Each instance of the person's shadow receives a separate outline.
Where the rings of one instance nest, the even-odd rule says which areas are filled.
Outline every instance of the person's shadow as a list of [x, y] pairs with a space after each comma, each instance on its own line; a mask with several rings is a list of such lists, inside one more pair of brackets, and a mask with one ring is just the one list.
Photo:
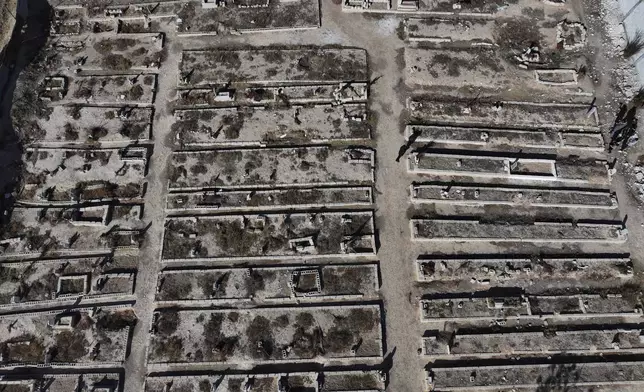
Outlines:
[[399, 163], [400, 160], [409, 149], [411, 146], [421, 134], [421, 130], [415, 129], [409, 137], [405, 144], [402, 145], [399, 150], [398, 155], [395, 161]]
[[381, 365], [380, 366], [380, 371], [388, 376], [386, 377], [385, 381], [385, 390], [388, 386], [390, 381], [389, 376], [389, 374], [393, 366], [393, 359], [397, 349], [398, 348], [394, 347], [389, 354], [386, 355]]

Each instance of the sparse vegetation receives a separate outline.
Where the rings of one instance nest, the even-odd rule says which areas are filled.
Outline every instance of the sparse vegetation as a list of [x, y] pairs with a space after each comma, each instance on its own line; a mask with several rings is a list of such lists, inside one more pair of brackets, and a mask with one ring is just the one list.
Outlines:
[[223, 314], [212, 314], [204, 327], [204, 336], [205, 357], [220, 361], [224, 361], [234, 353], [240, 337], [234, 336], [225, 336], [221, 331], [223, 320]]
[[132, 101], [134, 101], [138, 100], [144, 95], [144, 91], [142, 86], [137, 84], [130, 89], [128, 93], [128, 99]]
[[102, 66], [106, 69], [114, 71], [124, 71], [130, 69], [134, 63], [131, 60], [124, 56], [119, 54], [109, 54], [102, 59]]
[[641, 30], [637, 30], [633, 37], [629, 38], [624, 49], [623, 53], [625, 58], [629, 58], [640, 52], [644, 47], [644, 32]]

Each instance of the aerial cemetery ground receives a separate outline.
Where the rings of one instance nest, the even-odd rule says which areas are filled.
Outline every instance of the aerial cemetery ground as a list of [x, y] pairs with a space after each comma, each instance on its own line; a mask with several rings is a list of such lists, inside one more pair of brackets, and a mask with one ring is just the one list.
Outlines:
[[586, 17], [598, 4], [540, 1], [304, 0], [104, 1], [63, 0], [28, 19], [43, 26], [44, 42], [18, 79], [11, 115], [22, 144], [19, 182], [0, 204], [5, 212], [0, 241], [0, 390], [190, 392], [221, 391], [532, 391], [569, 385], [580, 391], [641, 390], [644, 380], [639, 242], [644, 233], [637, 212], [637, 189], [631, 189], [624, 160], [638, 161], [631, 138], [611, 140], [609, 133], [620, 97], [611, 80], [597, 76], [622, 60], [621, 54], [596, 52], [607, 39], [602, 21]]

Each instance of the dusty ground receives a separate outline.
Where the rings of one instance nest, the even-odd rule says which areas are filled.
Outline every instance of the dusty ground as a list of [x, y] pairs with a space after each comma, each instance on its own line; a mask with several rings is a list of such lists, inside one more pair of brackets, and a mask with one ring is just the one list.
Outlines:
[[[173, 32], [167, 35], [168, 58], [160, 66], [155, 103], [154, 129], [151, 144], [153, 152], [146, 178], [149, 185], [145, 200], [145, 221], [153, 223], [147, 232], [138, 266], [135, 310], [139, 319], [134, 332], [131, 352], [125, 364], [126, 382], [124, 391], [141, 391], [147, 372], [146, 363], [150, 325], [153, 315], [157, 275], [161, 267], [168, 169], [175, 147], [171, 126], [175, 119], [170, 110], [170, 103], [177, 99], [176, 88], [179, 77], [179, 62], [182, 50], [239, 45], [342, 45], [364, 49], [368, 54], [372, 84], [370, 90], [370, 108], [377, 119], [373, 145], [377, 152], [376, 183], [376, 223], [380, 245], [378, 252], [382, 279], [381, 295], [384, 302], [387, 364], [392, 357], [389, 390], [401, 392], [423, 390], [423, 369], [428, 360], [417, 354], [421, 344], [420, 338], [427, 328], [418, 318], [418, 297], [427, 291], [416, 284], [416, 260], [419, 255], [432, 252], [459, 253], [496, 253], [548, 251], [579, 252], [615, 251], [615, 246], [591, 243], [571, 246], [475, 243], [437, 243], [430, 245], [411, 242], [409, 219], [413, 213], [410, 209], [409, 185], [419, 177], [408, 173], [406, 159], [399, 159], [400, 147], [404, 144], [405, 102], [412, 90], [403, 83], [406, 74], [403, 49], [408, 45], [398, 37], [402, 17], [382, 15], [378, 16], [344, 12], [331, 1], [321, 0], [322, 24], [320, 29], [292, 32], [285, 31], [237, 36], [195, 37], [178, 37]], [[603, 132], [610, 124], [617, 105], [626, 98], [618, 79], [622, 75], [613, 71], [622, 60], [603, 31], [602, 21], [591, 18], [597, 4], [582, 4], [576, 0], [570, 3], [577, 15], [592, 31], [588, 56], [597, 66], [591, 70]], [[622, 216], [628, 216], [629, 244], [616, 248], [623, 252], [632, 251], [637, 273], [642, 270], [640, 239], [644, 238], [644, 220], [640, 212], [640, 204], [629, 187], [630, 166], [622, 165], [626, 161], [632, 164], [640, 159], [644, 145], [641, 143], [626, 154], [614, 153], [618, 160], [619, 175], [614, 178], [613, 185], [619, 199]], [[492, 91], [502, 100], [550, 100], [547, 89], [535, 93], [518, 85], [509, 87], [504, 84], [502, 90]], [[450, 78], [448, 89], [437, 89], [443, 93], [459, 93], [470, 99], [481, 94], [490, 94], [489, 85], [454, 89], [456, 78]], [[587, 94], [556, 97], [565, 101], [589, 102], [593, 94]]]

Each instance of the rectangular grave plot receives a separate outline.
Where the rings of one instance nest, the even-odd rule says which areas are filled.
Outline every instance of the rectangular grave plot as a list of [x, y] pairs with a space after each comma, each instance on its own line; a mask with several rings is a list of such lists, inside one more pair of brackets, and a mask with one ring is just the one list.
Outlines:
[[[152, 364], [175, 363], [209, 363], [213, 362], [242, 363], [251, 360], [257, 363], [308, 360], [314, 359], [326, 361], [336, 358], [356, 359], [377, 358], [382, 356], [382, 332], [380, 307], [376, 305], [320, 307], [304, 308], [275, 308], [244, 310], [205, 310], [185, 311], [167, 310], [155, 312], [147, 361]], [[325, 335], [325, 350], [322, 354], [315, 340]], [[196, 350], [192, 347], [204, 347]]]
[[[506, 70], [512, 65], [506, 62], [499, 51], [493, 46], [480, 46], [468, 48], [450, 49], [405, 48], [405, 60], [406, 70], [405, 79], [408, 84], [414, 86], [428, 86], [437, 85], [456, 88], [459, 86], [475, 84], [490, 88], [498, 88], [506, 84], [509, 80]], [[531, 72], [518, 69], [512, 73], [513, 81], [519, 80], [525, 84], [535, 83]]]
[[80, 255], [105, 254], [112, 250], [127, 250], [136, 251], [144, 239], [143, 221], [131, 228], [119, 226], [118, 221], [114, 221], [111, 226], [84, 226], [80, 228], [63, 219], [38, 222], [38, 216], [42, 209], [36, 208], [14, 209], [13, 222], [9, 227], [0, 237], [0, 260], [22, 261], [26, 258], [61, 257]]
[[484, 205], [531, 205], [537, 207], [561, 207], [614, 209], [618, 207], [616, 196], [608, 190], [589, 190], [529, 187], [493, 186], [481, 184], [454, 186], [448, 182], [439, 184], [418, 184], [411, 187], [412, 203], [448, 203], [479, 206]]
[[366, 265], [344, 265], [272, 267], [263, 267], [191, 270], [168, 270], [161, 273], [158, 278], [156, 300], [171, 302], [198, 301], [227, 302], [240, 302], [253, 301], [261, 303], [288, 303], [298, 301], [319, 301], [364, 298], [375, 298], [379, 285], [376, 264]]
[[156, 85], [156, 75], [143, 75], [131, 74], [133, 75], [76, 77], [69, 81], [69, 89], [64, 99], [67, 102], [75, 102], [83, 104], [120, 105], [132, 104], [145, 105], [151, 105], [154, 101]]
[[134, 141], [144, 141], [149, 140], [151, 133], [153, 109], [147, 108], [96, 107], [76, 106], [66, 107], [62, 106], [54, 106], [48, 119], [38, 119], [25, 130], [26, 136], [35, 143], [47, 145], [92, 144], [101, 143], [101, 145], [128, 144]]
[[508, 390], [520, 384], [524, 390], [533, 390], [539, 387], [539, 380], [545, 379], [554, 373], [559, 371], [566, 372], [575, 371], [575, 382], [570, 386], [582, 390], [594, 390], [607, 391], [617, 389], [627, 391], [636, 391], [644, 382], [644, 365], [640, 362], [606, 362], [604, 363], [586, 363], [582, 365], [573, 363], [564, 363], [559, 365], [545, 364], [480, 366], [476, 367], [445, 367], [432, 366], [428, 373], [429, 386], [441, 391], [457, 391], [483, 389]]
[[405, 27], [406, 37], [409, 42], [419, 42], [431, 44], [438, 44], [459, 45], [468, 44], [471, 46], [483, 46], [493, 44], [494, 39], [491, 33], [492, 32], [493, 22], [478, 20], [455, 20], [439, 18], [408, 18], [405, 22]]
[[466, 144], [480, 146], [505, 148], [512, 146], [539, 149], [553, 149], [557, 148], [576, 149], [599, 152], [604, 150], [604, 141], [600, 132], [583, 132], [542, 129], [529, 130], [497, 128], [486, 128], [440, 125], [414, 125], [406, 127], [405, 135], [407, 140], [413, 139], [417, 143], [425, 143], [434, 142], [446, 144], [456, 144], [461, 145]]
[[326, 105], [294, 107], [286, 109], [238, 108], [181, 110], [175, 112], [177, 121], [173, 127], [175, 144], [187, 147], [200, 147], [250, 145], [264, 146], [269, 145], [322, 143], [337, 140], [352, 140], [369, 139], [371, 132], [368, 122], [366, 106], [361, 104], [336, 106]]
[[241, 6], [237, 4], [227, 5], [223, 7], [217, 7], [215, 0], [207, 0], [200, 2], [188, 2], [176, 13], [182, 21], [178, 27], [178, 36], [203, 35], [218, 35], [218, 23], [227, 23], [227, 27], [232, 31], [249, 32], [269, 32], [279, 30], [301, 30], [318, 28], [320, 24], [320, 7], [319, 0], [285, 1], [266, 0], [252, 1], [245, 0], [246, 4], [262, 2], [260, 7], [257, 3], [250, 6]]
[[0, 390], [8, 392], [30, 392], [34, 391], [63, 392], [73, 391], [78, 392], [108, 392], [117, 391], [122, 385], [122, 377], [117, 373], [78, 373], [69, 370], [64, 374], [46, 374], [37, 375], [26, 373], [5, 374], [0, 382]]
[[63, 149], [46, 149], [28, 148], [24, 157], [24, 178], [25, 186], [18, 198], [25, 201], [52, 202], [63, 204], [75, 203], [80, 201], [120, 199], [128, 199], [141, 197], [143, 193], [144, 178], [147, 170], [147, 149], [138, 147], [126, 149], [105, 149], [85, 150]]
[[485, 356], [493, 355], [533, 354], [556, 353], [562, 352], [571, 353], [603, 352], [611, 352], [617, 349], [627, 352], [639, 352], [644, 348], [640, 340], [641, 329], [601, 329], [597, 330], [550, 331], [523, 332], [489, 333], [479, 334], [456, 334], [451, 342], [440, 339], [440, 335], [423, 338], [424, 355], [441, 356], [448, 354], [454, 356], [481, 355]]
[[581, 130], [599, 132], [597, 116], [588, 115], [588, 105], [578, 104], [564, 104], [552, 105], [524, 102], [503, 102], [501, 109], [495, 102], [478, 102], [472, 105], [466, 101], [443, 101], [426, 97], [416, 97], [407, 102], [413, 120], [424, 122], [437, 122], [454, 125], [478, 126], [529, 129], [540, 128]]
[[371, 391], [375, 392], [384, 391], [384, 379], [375, 371], [335, 371], [322, 374], [311, 372], [307, 373], [269, 374], [236, 375], [230, 374], [197, 375], [183, 376], [147, 376], [144, 392], [156, 392], [163, 389], [170, 381], [175, 389], [190, 391], [197, 391], [201, 388], [213, 388], [216, 384], [224, 392], [230, 392], [239, 391], [248, 384], [257, 390], [269, 392], [277, 391], [278, 385], [287, 386], [293, 390], [301, 390], [306, 392], [318, 390], [323, 391], [343, 391], [350, 392]]
[[366, 102], [368, 98], [369, 83], [365, 82], [342, 82], [337, 85], [287, 86], [277, 88], [280, 95], [287, 98], [289, 102], [298, 103], [310, 103], [314, 102], [335, 103], [341, 103], [345, 104], [353, 102]]
[[603, 315], [637, 315], [641, 313], [642, 305], [638, 299], [630, 296], [614, 295], [605, 296], [593, 295], [551, 296], [533, 296], [529, 297], [530, 306], [532, 314], [536, 315], [545, 316], [551, 315], [558, 316], [566, 316], [573, 315], [577, 317], [593, 317]]
[[417, 277], [419, 281], [426, 282], [452, 281], [471, 282], [501, 286], [510, 286], [515, 285], [520, 281], [546, 280], [567, 282], [588, 281], [599, 279], [605, 282], [609, 280], [628, 279], [633, 276], [633, 267], [630, 259], [624, 258], [530, 258], [518, 257], [496, 258], [482, 258], [465, 256], [456, 258], [435, 258], [427, 259], [421, 258], [417, 260]]
[[560, 135], [563, 147], [570, 148], [578, 148], [599, 150], [603, 150], [605, 146], [604, 140], [601, 133], [577, 132], [562, 132]]
[[[86, 7], [88, 16], [92, 22], [108, 22], [115, 18], [127, 22], [137, 21], [149, 16], [153, 25], [160, 19], [162, 20], [167, 18], [176, 17], [185, 4], [193, 4], [180, 1], [165, 0], [159, 3], [138, 2], [132, 3], [121, 0], [116, 1], [105, 1], [91, 5]], [[122, 29], [119, 29], [119, 33], [128, 33]], [[71, 0], [70, 3], [76, 3], [76, 0]]]
[[373, 150], [360, 148], [340, 149], [320, 146], [313, 147], [269, 149], [225, 150], [201, 152], [177, 152], [172, 155], [169, 171], [169, 190], [198, 190], [206, 188], [233, 189], [237, 188], [286, 187], [307, 187], [325, 185], [356, 185], [373, 183], [375, 155]]
[[305, 209], [338, 206], [353, 205], [370, 206], [373, 202], [372, 187], [367, 187], [323, 187], [325, 188], [300, 189], [237, 191], [233, 190], [171, 193], [166, 196], [166, 210], [171, 212], [190, 211], [196, 212], [213, 210], [222, 211], [230, 210], [241, 211], [280, 209], [287, 207]]
[[629, 316], [638, 317], [641, 313], [642, 305], [638, 299], [613, 294], [604, 297], [597, 295], [530, 296], [510, 297], [482, 297], [438, 299], [428, 299], [420, 301], [421, 321], [431, 321], [441, 319], [450, 319], [454, 320], [471, 318], [496, 319], [544, 317], [561, 318], [585, 318], [619, 316]]
[[327, 213], [309, 214], [295, 213], [287, 216], [282, 214], [189, 218], [168, 218], [165, 228], [163, 258], [167, 260], [195, 258], [279, 257], [295, 257], [305, 255], [354, 255], [374, 253], [373, 235], [374, 229], [372, 212], [348, 213]]
[[537, 82], [548, 85], [558, 86], [577, 85], [577, 71], [573, 69], [552, 69], [550, 70], [535, 70], [535, 77]]
[[420, 301], [421, 321], [431, 321], [443, 319], [457, 320], [461, 319], [502, 319], [514, 317], [525, 317], [529, 315], [529, 305], [526, 299], [522, 297], [477, 297], [475, 298], [429, 299]]
[[[119, 295], [130, 294], [133, 289], [134, 273], [122, 274], [128, 276], [127, 283], [124, 282], [115, 287], [108, 290], [97, 287], [96, 282], [102, 275], [110, 276], [109, 270], [117, 269], [134, 271], [135, 265], [130, 258], [99, 256], [91, 258], [81, 258], [59, 259], [40, 261], [29, 261], [7, 262], [0, 264], [0, 276], [4, 277], [0, 285], [0, 308], [7, 307], [11, 308], [41, 305], [50, 301], [59, 300], [65, 300], [65, 294], [72, 297], [71, 300], [75, 300], [77, 296], [87, 294], [98, 297], [105, 295]], [[78, 277], [83, 278], [83, 285], [76, 290], [68, 291], [69, 284], [63, 279], [64, 286], [59, 291], [58, 284], [59, 280], [66, 277]], [[83, 277], [88, 277], [86, 288]]]
[[559, 133], [555, 131], [541, 130], [530, 131], [514, 129], [502, 129], [467, 127], [432, 125], [414, 125], [412, 126], [407, 126], [405, 133], [407, 140], [414, 138], [415, 142], [422, 143], [435, 142], [449, 144], [467, 144], [494, 147], [495, 146], [516, 146], [538, 148], [555, 148], [560, 146], [560, 142]]
[[[164, 34], [160, 33], [144, 34], [124, 34], [114, 37], [112, 33], [93, 33], [70, 37], [61, 37], [52, 44], [52, 49], [60, 54], [59, 61], [61, 69], [78, 69], [86, 71], [99, 71], [122, 72], [133, 70], [139, 70], [158, 69], [162, 61], [164, 61], [167, 54], [164, 50]], [[153, 75], [147, 75], [149, 84], [154, 82]]]
[[18, 316], [0, 316], [0, 327], [7, 332], [0, 337], [0, 344], [8, 354], [5, 361], [14, 366], [22, 364], [38, 364], [48, 362], [53, 366], [68, 364], [96, 366], [119, 363], [124, 360], [130, 327], [134, 325], [136, 318], [131, 308], [104, 308], [71, 310], [64, 313], [53, 312], [22, 314]]
[[582, 183], [606, 185], [611, 181], [606, 162], [601, 160], [572, 158], [560, 159], [492, 156], [460, 155], [455, 151], [447, 154], [443, 153], [411, 153], [408, 160], [408, 170], [413, 173], [458, 176], [466, 176], [537, 181], [553, 181], [578, 184]]
[[86, 294], [89, 290], [89, 275], [83, 274], [81, 275], [72, 275], [62, 276], [58, 278], [57, 296], [82, 295]]
[[344, 81], [369, 81], [366, 50], [345, 48], [337, 49], [316, 48], [304, 49], [263, 49], [233, 50], [183, 51], [180, 65], [181, 77], [179, 86], [195, 86], [224, 85], [230, 83], [248, 83], [268, 86], [272, 85], [326, 83], [336, 83]]
[[488, 223], [480, 223], [476, 220], [439, 220], [417, 219], [411, 221], [412, 235], [412, 240], [419, 241], [489, 241], [512, 242], [620, 242], [626, 241], [626, 234], [621, 225], [605, 224], [578, 224], [546, 222], [536, 222], [532, 224], [518, 225], [511, 225]]

